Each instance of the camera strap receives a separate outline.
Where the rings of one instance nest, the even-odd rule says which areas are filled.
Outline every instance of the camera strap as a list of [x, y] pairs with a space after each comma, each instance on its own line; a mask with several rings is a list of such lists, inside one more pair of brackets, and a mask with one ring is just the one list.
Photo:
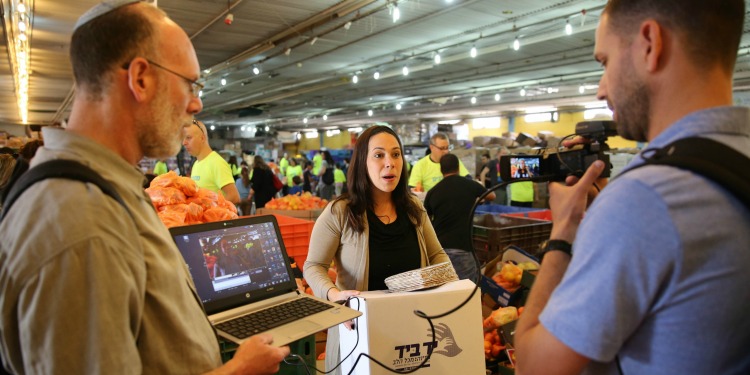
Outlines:
[[750, 210], [750, 158], [726, 145], [710, 139], [698, 137], [691, 137], [678, 140], [662, 148], [656, 149], [645, 149], [642, 154], [645, 163], [637, 166], [623, 173], [645, 166], [652, 165], [666, 165], [688, 170], [701, 175], [717, 183], [730, 192]]

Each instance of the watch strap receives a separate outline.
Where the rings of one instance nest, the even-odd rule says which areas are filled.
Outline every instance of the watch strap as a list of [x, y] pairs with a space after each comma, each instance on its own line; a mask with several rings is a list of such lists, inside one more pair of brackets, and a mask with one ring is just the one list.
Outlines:
[[560, 251], [569, 255], [572, 256], [572, 245], [570, 242], [563, 240], [556, 240], [552, 239], [546, 241], [541, 244], [540, 249], [540, 261], [544, 258], [545, 254], [551, 251]]

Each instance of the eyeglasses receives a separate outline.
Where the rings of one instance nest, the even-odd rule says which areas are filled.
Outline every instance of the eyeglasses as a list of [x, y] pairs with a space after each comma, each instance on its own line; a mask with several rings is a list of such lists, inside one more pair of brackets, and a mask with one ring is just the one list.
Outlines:
[[198, 127], [201, 132], [201, 133], [205, 135], [204, 131], [203, 133], [203, 129], [195, 118], [194, 120], [193, 118], [192, 123]]
[[[157, 63], [149, 59], [146, 59], [150, 64], [155, 66], [166, 71], [175, 75], [183, 79], [188, 82], [191, 86], [192, 93], [194, 97], [199, 97], [200, 93], [203, 89], [204, 85], [181, 74]], [[123, 69], [129, 69], [129, 62], [123, 65]]]
[[193, 96], [199, 97], [200, 93], [204, 87], [204, 85], [196, 81], [186, 77], [181, 74], [152, 61], [148, 59], [146, 59], [149, 63], [155, 66], [173, 74], [181, 78], [190, 83], [192, 91]]
[[453, 145], [451, 144], [447, 145], [449, 146], [440, 147], [434, 144], [435, 143], [430, 143], [430, 145], [438, 149], [438, 150], [445, 151], [450, 151], [453, 149]]

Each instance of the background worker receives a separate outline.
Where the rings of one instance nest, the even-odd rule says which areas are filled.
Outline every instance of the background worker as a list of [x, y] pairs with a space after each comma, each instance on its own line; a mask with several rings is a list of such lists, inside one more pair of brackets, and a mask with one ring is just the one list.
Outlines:
[[[444, 133], [438, 132], [431, 137], [429, 146], [430, 154], [416, 162], [412, 168], [409, 179], [408, 185], [418, 191], [422, 191], [427, 192], [443, 178], [439, 164], [441, 157], [450, 152], [450, 145], [448, 136]], [[469, 172], [459, 159], [459, 176], [471, 177]]]
[[188, 152], [197, 159], [192, 167], [191, 173], [191, 177], [199, 187], [208, 189], [218, 193], [222, 193], [225, 199], [235, 204], [239, 204], [240, 198], [230, 166], [221, 155], [211, 149], [209, 144], [205, 125], [200, 121], [194, 120], [191, 126], [184, 128], [184, 137], [183, 144]]
[[[479, 268], [474, 256], [473, 241], [470, 231], [472, 219], [471, 214], [471, 209], [477, 200], [486, 190], [481, 184], [473, 180], [458, 176], [459, 160], [454, 154], [446, 154], [440, 160], [441, 171], [444, 178], [432, 189], [426, 194], [424, 205], [426, 210], [445, 252], [449, 257], [460, 279], [468, 279], [478, 282]], [[486, 199], [490, 201], [496, 197], [494, 192], [487, 195]]]

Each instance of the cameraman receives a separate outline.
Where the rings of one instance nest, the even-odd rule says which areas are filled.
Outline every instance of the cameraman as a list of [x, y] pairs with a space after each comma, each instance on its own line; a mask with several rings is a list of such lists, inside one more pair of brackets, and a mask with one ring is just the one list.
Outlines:
[[[579, 372], [617, 374], [750, 374], [750, 321], [747, 317], [747, 303], [750, 299], [750, 230], [750, 212], [732, 195], [707, 179], [684, 170], [665, 166], [648, 166], [626, 173], [611, 182], [591, 206], [582, 222], [589, 191], [605, 164], [597, 161], [579, 181], [570, 177], [569, 186], [549, 184], [554, 225], [543, 262], [515, 335], [518, 374], [574, 374]], [[620, 136], [659, 148], [680, 138], [699, 136], [713, 139], [750, 155], [750, 109], [732, 106], [732, 75], [742, 32], [745, 7], [743, 0], [697, 1], [609, 0], [596, 33], [595, 57], [605, 68], [597, 95], [612, 107]], [[639, 155], [625, 171], [644, 162]], [[565, 243], [574, 243], [571, 256]]]

